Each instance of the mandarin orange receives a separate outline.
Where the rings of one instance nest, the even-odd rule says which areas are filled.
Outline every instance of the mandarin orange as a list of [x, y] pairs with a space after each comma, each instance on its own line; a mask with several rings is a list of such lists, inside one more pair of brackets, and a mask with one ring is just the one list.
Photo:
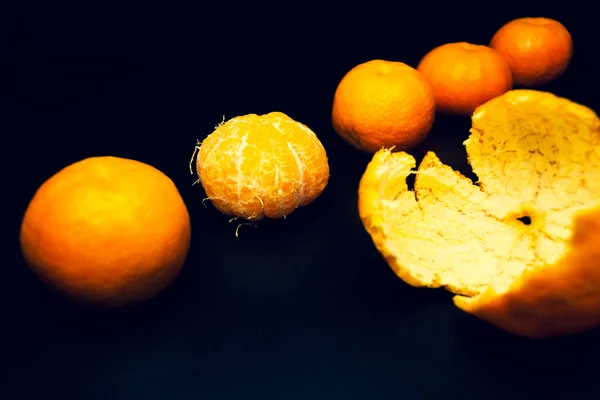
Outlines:
[[20, 233], [20, 244], [25, 260], [35, 274], [51, 288], [77, 301], [90, 306], [109, 307], [123, 306], [150, 299], [167, 287], [176, 279], [187, 257], [191, 235], [191, 229], [188, 211], [173, 181], [161, 171], [147, 164], [134, 160], [116, 157], [91, 157], [72, 164], [55, 173], [38, 188], [30, 202], [23, 217]]
[[428, 80], [434, 92], [437, 112], [466, 116], [470, 116], [476, 108], [487, 101], [504, 93], [512, 88], [512, 77], [510, 67], [501, 55], [490, 47], [463, 42], [456, 42], [441, 45], [433, 49], [422, 58], [417, 68]]
[[[311, 203], [324, 191], [329, 179], [329, 166], [326, 151], [316, 134], [305, 125], [294, 120], [282, 112], [272, 112], [264, 115], [250, 114], [236, 117], [222, 123], [197, 146], [196, 169], [199, 181], [204, 188], [208, 199], [224, 214], [241, 218], [250, 221], [256, 221], [265, 217], [272, 218], [286, 217], [299, 207], [305, 206]], [[189, 167], [192, 174], [193, 156]]]
[[334, 129], [346, 142], [358, 149], [372, 153], [382, 148], [393, 148], [397, 151], [411, 149], [423, 141], [429, 134], [434, 122], [435, 114], [435, 102], [432, 90], [428, 83], [420, 73], [405, 63], [376, 59], [357, 65], [344, 75], [338, 85], [334, 95], [332, 111], [332, 121]]
[[569, 65], [573, 54], [573, 43], [571, 35], [565, 26], [554, 19], [539, 17], [513, 19], [501, 27], [494, 35], [489, 45], [500, 53], [508, 62], [511, 67], [514, 83], [525, 86], [532, 86], [544, 84], [556, 79], [563, 74]]

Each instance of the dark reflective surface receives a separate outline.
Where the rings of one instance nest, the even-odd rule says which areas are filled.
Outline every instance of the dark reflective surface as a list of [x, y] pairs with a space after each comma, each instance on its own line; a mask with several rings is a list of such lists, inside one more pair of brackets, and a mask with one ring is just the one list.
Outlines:
[[[112, 7], [41, 5], [8, 13], [4, 18], [1, 107], [4, 139], [4, 194], [10, 229], [1, 285], [0, 399], [322, 399], [537, 398], [545, 396], [574, 399], [596, 398], [600, 392], [597, 376], [600, 336], [598, 332], [547, 341], [530, 341], [512, 337], [462, 313], [452, 305], [449, 292], [411, 288], [396, 278], [377, 252], [359, 220], [356, 207], [358, 181], [370, 157], [349, 147], [332, 131], [329, 116], [333, 92], [344, 73], [358, 63], [374, 58], [395, 59], [414, 66], [431, 47], [450, 41], [486, 42], [500, 25], [512, 18], [532, 14], [559, 18], [572, 31], [577, 53], [565, 77], [543, 88], [600, 110], [596, 92], [599, 82], [594, 62], [596, 29], [589, 15], [558, 15], [555, 10], [525, 9], [508, 14], [491, 11], [474, 18], [473, 9], [441, 8], [433, 16], [430, 5], [401, 13], [369, 3], [362, 8], [313, 2], [286, 9], [283, 5], [262, 9], [259, 4], [241, 9], [224, 5], [205, 9], [170, 6]], [[194, 241], [185, 268], [174, 285], [152, 301], [132, 308], [109, 312], [85, 310], [47, 291], [27, 270], [20, 257], [17, 236], [21, 216], [35, 189], [56, 170], [85, 157], [107, 154], [138, 159], [156, 166], [174, 179], [191, 213]], [[312, 205], [296, 211], [285, 220], [263, 221], [256, 227], [243, 226], [237, 239], [234, 224], [201, 199], [205, 196], [187, 169], [196, 140], [210, 133], [223, 116], [282, 111], [312, 128], [322, 140], [330, 158], [331, 176], [328, 188]], [[430, 138], [414, 152], [420, 159], [426, 150], [434, 150], [443, 161], [469, 175], [462, 142], [468, 135], [470, 120], [439, 116]]]

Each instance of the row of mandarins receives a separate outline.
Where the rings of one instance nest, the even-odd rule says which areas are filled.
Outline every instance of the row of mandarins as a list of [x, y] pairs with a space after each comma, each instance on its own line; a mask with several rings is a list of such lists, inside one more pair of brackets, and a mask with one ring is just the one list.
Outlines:
[[[38, 189], [26, 208], [20, 231], [21, 250], [28, 266], [51, 287], [83, 303], [101, 306], [120, 306], [140, 302], [155, 296], [175, 280], [187, 258], [191, 237], [191, 223], [186, 205], [173, 181], [161, 171], [150, 165], [138, 161], [116, 157], [92, 157], [67, 166], [45, 181]], [[481, 103], [511, 88], [513, 82], [532, 85], [557, 77], [568, 65], [572, 51], [571, 38], [565, 28], [555, 20], [529, 18], [510, 22], [496, 34], [490, 47], [461, 43], [447, 44], [431, 51], [416, 69], [402, 63], [376, 60], [357, 66], [343, 78], [334, 96], [333, 125], [338, 133], [359, 148], [370, 151], [393, 145], [406, 149], [423, 139], [432, 127], [436, 109], [465, 114]], [[321, 194], [329, 181], [329, 166], [325, 149], [313, 131], [280, 111], [262, 115], [251, 114], [233, 118], [221, 124], [197, 146], [196, 170], [207, 197], [220, 212], [247, 220], [284, 217], [298, 208], [309, 204]]]
[[428, 135], [433, 125], [436, 112], [469, 117], [478, 106], [512, 89], [514, 85], [529, 87], [545, 84], [557, 78], [567, 69], [573, 55], [573, 44], [571, 35], [564, 25], [553, 19], [541, 17], [517, 18], [507, 23], [496, 32], [488, 45], [474, 44], [466, 42], [447, 43], [433, 49], [422, 58], [416, 69], [402, 62], [376, 59], [357, 65], [343, 77], [336, 90], [333, 104], [332, 119], [334, 128], [339, 135], [356, 148], [372, 153], [382, 148], [395, 146], [395, 150], [409, 150], [424, 140]]

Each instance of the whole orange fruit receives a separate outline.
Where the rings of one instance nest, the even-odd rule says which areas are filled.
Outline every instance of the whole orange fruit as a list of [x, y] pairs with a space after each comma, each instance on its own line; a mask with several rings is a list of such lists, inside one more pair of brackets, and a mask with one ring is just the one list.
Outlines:
[[428, 80], [434, 92], [437, 110], [442, 113], [466, 116], [470, 116], [476, 108], [487, 101], [504, 93], [512, 88], [512, 77], [510, 67], [500, 54], [488, 46], [473, 44], [465, 42], [455, 42], [441, 45], [433, 49], [422, 58], [417, 68]]
[[570, 63], [573, 53], [573, 43], [571, 35], [564, 25], [555, 20], [541, 17], [531, 17], [529, 18], [521, 18], [510, 21], [500, 28], [491, 39], [490, 46], [504, 56], [511, 68], [514, 81], [518, 85], [529, 86], [540, 85], [552, 81], [564, 73]]
[[332, 121], [334, 129], [344, 140], [356, 148], [371, 153], [383, 148], [390, 148], [395, 146], [395, 150], [409, 150], [424, 140], [428, 135], [434, 122], [435, 114], [435, 102], [432, 90], [428, 83], [419, 72], [405, 63], [376, 59], [357, 65], [344, 75], [339, 83], [334, 95], [332, 111]]
[[106, 307], [124, 306], [149, 299], [170, 285], [178, 275], [186, 259], [190, 243], [191, 231], [188, 211], [176, 187], [170, 178], [153, 166], [134, 160], [109, 156], [87, 158], [63, 168], [43, 183], [35, 193], [25, 212], [20, 231], [20, 243], [24, 259], [30, 267], [46, 284], [77, 301], [91, 306]]
[[208, 198], [216, 208], [225, 214], [256, 222], [264, 217], [273, 218], [285, 217], [299, 207], [310, 204], [324, 191], [329, 179], [329, 165], [325, 149], [315, 133], [305, 125], [294, 120], [282, 112], [273, 112], [263, 115], [250, 114], [236, 117], [222, 123], [197, 146], [196, 168], [198, 176]]

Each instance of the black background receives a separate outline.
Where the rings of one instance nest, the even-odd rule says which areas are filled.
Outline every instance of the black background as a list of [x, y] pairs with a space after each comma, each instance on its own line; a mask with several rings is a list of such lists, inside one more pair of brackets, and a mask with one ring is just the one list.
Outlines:
[[[356, 203], [358, 181], [370, 157], [346, 145], [331, 128], [330, 113], [334, 89], [344, 73], [357, 64], [375, 58], [403, 61], [414, 67], [427, 51], [442, 43], [462, 40], [486, 44], [499, 26], [518, 16], [545, 16], [560, 19], [573, 34], [576, 55], [564, 77], [542, 88], [599, 110], [597, 64], [597, 24], [591, 11], [564, 2], [556, 7], [498, 4], [396, 3], [392, 6], [375, 1], [352, 4], [310, 1], [295, 3], [212, 4], [208, 5], [75, 3], [21, 3], [2, 13], [0, 99], [4, 208], [9, 234], [1, 284], [0, 399], [322, 399], [539, 398], [584, 399], [600, 397], [599, 369], [600, 331], [551, 340], [532, 341], [510, 336], [457, 310], [444, 290], [415, 289], [401, 282], [384, 263], [359, 221]], [[134, 158], [160, 168], [176, 182], [192, 217], [193, 238], [188, 260], [176, 284], [151, 301], [125, 310], [102, 312], [83, 309], [49, 292], [29, 273], [20, 256], [18, 241], [19, 222], [32, 194], [46, 178], [71, 163], [96, 154]], [[281, 111], [314, 129], [328, 152], [332, 177], [326, 191], [310, 206], [297, 210], [285, 220], [262, 220], [256, 228], [243, 226], [235, 238], [235, 223], [200, 201], [205, 195], [187, 169], [196, 141], [210, 133], [223, 117]], [[431, 137], [414, 153], [420, 157], [425, 150], [435, 150], [443, 161], [469, 174], [462, 142], [468, 135], [470, 119], [438, 116]]]

